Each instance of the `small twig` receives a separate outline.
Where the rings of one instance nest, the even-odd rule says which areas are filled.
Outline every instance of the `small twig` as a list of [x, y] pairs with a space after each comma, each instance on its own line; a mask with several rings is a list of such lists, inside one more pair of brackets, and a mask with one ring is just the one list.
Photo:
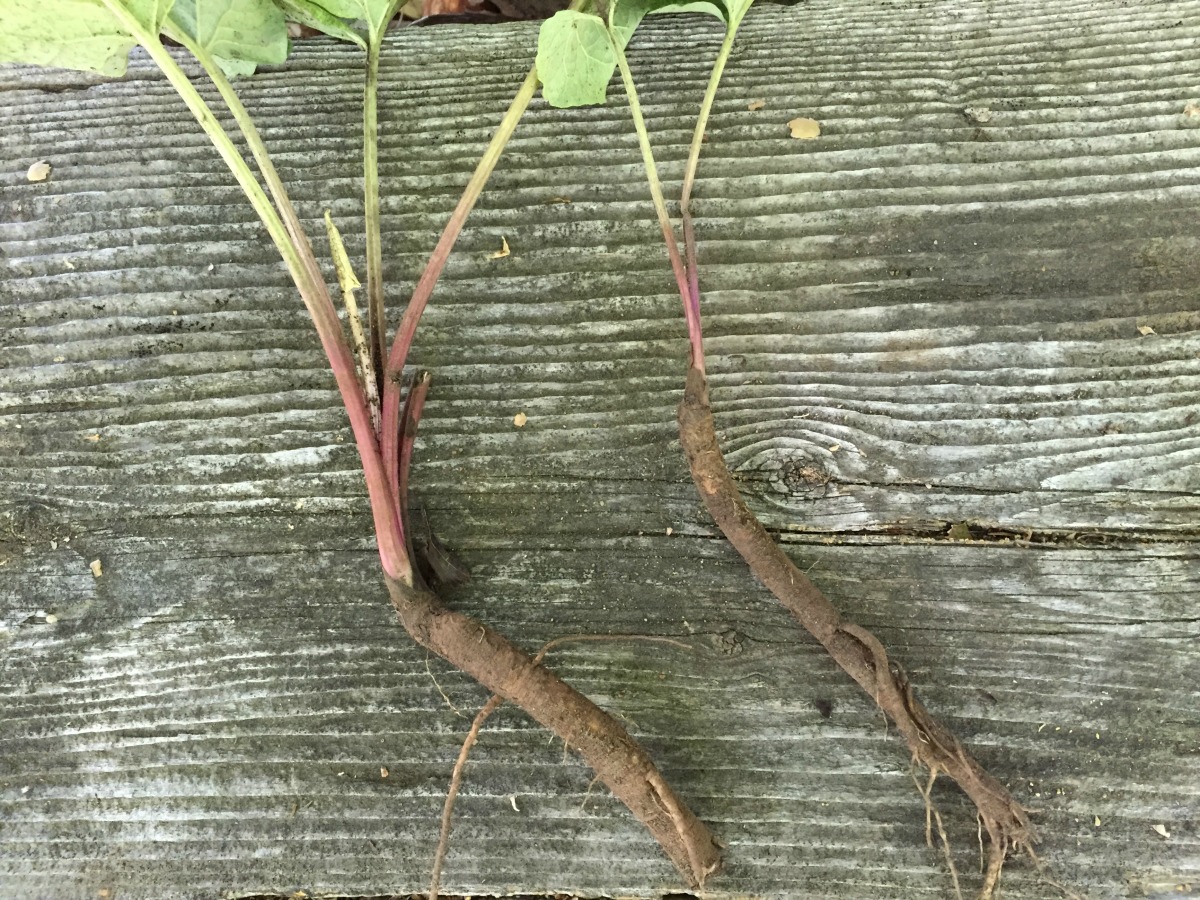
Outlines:
[[589, 783], [582, 800], [580, 804], [580, 811], [586, 811], [586, 804], [595, 785], [599, 780], [599, 777], [594, 777]]
[[1085, 896], [1075, 892], [1049, 875], [1046, 866], [1034, 851], [1029, 848], [1025, 849], [1043, 881], [1060, 891], [1065, 900], [1088, 900]]
[[982, 887], [979, 893], [979, 900], [993, 900], [995, 889], [998, 885], [1005, 858], [1008, 850], [1007, 844], [997, 845], [993, 843], [989, 851], [987, 866]]
[[979, 871], [981, 875], [985, 869], [985, 863], [986, 853], [983, 840], [983, 822], [982, 815], [977, 813], [976, 817], [977, 821], [977, 836], [979, 851]]
[[535, 663], [540, 663], [550, 651], [569, 643], [601, 642], [606, 643], [635, 641], [666, 644], [690, 651], [694, 650], [693, 646], [678, 640], [662, 636], [627, 634], [575, 634], [554, 639], [546, 643], [534, 658]]
[[[910, 768], [910, 776], [914, 782], [925, 803], [925, 838], [928, 847], [933, 848], [932, 833], [932, 804], [930, 796], [937, 771], [931, 770], [928, 782], [924, 790], [917, 780], [914, 771]], [[913, 761], [914, 767], [918, 765], [918, 761], [914, 757]]]
[[947, 866], [949, 870], [957, 900], [963, 900], [961, 888], [957, 869], [952, 856], [949, 840], [939, 812], [935, 807], [933, 813], [936, 823], [939, 836], [941, 840]]

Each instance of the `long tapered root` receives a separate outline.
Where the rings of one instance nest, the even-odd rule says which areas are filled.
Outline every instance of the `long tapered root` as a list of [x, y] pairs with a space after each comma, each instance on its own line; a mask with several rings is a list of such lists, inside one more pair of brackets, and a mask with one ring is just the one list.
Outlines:
[[981, 900], [993, 896], [1005, 860], [1011, 852], [1031, 851], [1035, 836], [1026, 811], [1008, 790], [969, 754], [961, 742], [918, 701], [902, 669], [890, 660], [881, 642], [866, 628], [844, 620], [824, 594], [784, 554], [745, 503], [728, 470], [717, 441], [704, 372], [692, 366], [678, 414], [681, 440], [695, 483], [712, 517], [758, 578], [881, 708], [904, 738], [915, 760], [930, 771], [952, 778], [976, 806], [988, 846]]
[[619, 800], [645, 825], [691, 887], [698, 887], [722, 865], [719, 848], [714, 836], [664, 780], [649, 756], [616, 720], [500, 634], [471, 618], [448, 608], [430, 592], [388, 579], [389, 594], [406, 630], [417, 642], [481, 682], [487, 689], [519, 707], [578, 752]]

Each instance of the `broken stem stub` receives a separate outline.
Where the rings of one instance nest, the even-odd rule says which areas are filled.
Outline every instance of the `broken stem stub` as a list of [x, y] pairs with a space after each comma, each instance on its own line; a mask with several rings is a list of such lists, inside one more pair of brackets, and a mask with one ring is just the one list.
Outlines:
[[932, 771], [951, 777], [974, 804], [989, 840], [988, 861], [981, 897], [990, 897], [1007, 854], [1021, 849], [1030, 852], [1035, 837], [1026, 812], [1009, 791], [971, 756], [961, 742], [917, 700], [903, 671], [890, 660], [882, 644], [869, 630], [843, 619], [828, 599], [781, 550], [743, 500], [729, 472], [718, 444], [704, 373], [691, 366], [678, 415], [681, 441], [694, 481], [710, 514], [753, 572], [875, 702], [903, 735], [915, 760]]
[[720, 852], [714, 836], [665, 782], [647, 753], [635, 742], [613, 716], [606, 713], [502, 635], [478, 621], [446, 607], [433, 593], [387, 578], [389, 594], [406, 630], [417, 642], [476, 679], [490, 691], [517, 705], [579, 753], [608, 787], [648, 829], [691, 887], [701, 887], [707, 877], [721, 867]]

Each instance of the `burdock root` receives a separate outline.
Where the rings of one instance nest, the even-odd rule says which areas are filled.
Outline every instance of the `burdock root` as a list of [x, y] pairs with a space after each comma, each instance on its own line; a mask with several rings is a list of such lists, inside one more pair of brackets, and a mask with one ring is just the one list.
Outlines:
[[826, 649], [836, 662], [867, 692], [903, 735], [914, 759], [935, 775], [942, 774], [955, 781], [976, 807], [988, 843], [986, 868], [980, 898], [991, 898], [1007, 855], [1018, 850], [1031, 853], [1035, 837], [1026, 812], [1008, 790], [970, 755], [960, 741], [917, 700], [902, 669], [890, 660], [881, 642], [867, 629], [843, 619], [827, 598], [782, 552], [743, 500], [729, 472], [717, 442], [704, 373], [691, 366], [678, 415], [681, 440], [696, 485], [710, 514], [750, 567], [752, 572]]

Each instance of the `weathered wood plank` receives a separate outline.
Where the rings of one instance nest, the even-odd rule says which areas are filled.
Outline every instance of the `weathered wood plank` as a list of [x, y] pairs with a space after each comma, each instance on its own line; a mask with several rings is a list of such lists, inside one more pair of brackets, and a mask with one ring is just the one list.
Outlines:
[[[717, 104], [696, 198], [717, 422], [752, 502], [833, 599], [889, 642], [922, 691], [1038, 815], [1054, 874], [1096, 897], [1178, 896], [1200, 882], [1197, 489], [1200, 485], [1200, 370], [1194, 206], [1200, 191], [1196, 2], [942, 3], [925, 9], [823, 1], [751, 16]], [[62, 73], [3, 70], [0, 200], [0, 882], [14, 895], [184, 897], [255, 892], [405, 893], [423, 887], [442, 795], [466, 723], [446, 706], [431, 675], [460, 710], [482, 703], [482, 691], [407, 643], [379, 586], [357, 460], [309, 324], [228, 173], [144, 60], [122, 84]], [[941, 855], [923, 847], [923, 812], [900, 747], [856, 691], [753, 583], [701, 511], [672, 434], [686, 344], [622, 101], [602, 110], [553, 111], [536, 103], [470, 224], [418, 337], [417, 360], [436, 371], [416, 478], [436, 526], [472, 566], [475, 580], [454, 599], [530, 646], [573, 632], [670, 635], [691, 649], [633, 642], [563, 648], [552, 663], [586, 692], [623, 715], [730, 848], [716, 896], [948, 897]], [[634, 822], [520, 714], [500, 712], [475, 753], [446, 877], [451, 891], [657, 895], [674, 887], [672, 872]], [[531, 29], [405, 31], [386, 52], [382, 156], [392, 301], [402, 298], [530, 56]], [[314, 234], [326, 204], [348, 225], [359, 206], [354, 165], [360, 61], [350, 50], [306, 41], [291, 62], [242, 85]], [[676, 176], [718, 32], [700, 19], [683, 27], [695, 60], [661, 24], [638, 38], [633, 58], [667, 174]], [[968, 873], [973, 827], [958, 795], [937, 792]], [[1010, 898], [1057, 896], [1018, 866], [1005, 879]], [[782, 124], [797, 114], [823, 122], [818, 142], [792, 142]], [[24, 184], [24, 167], [39, 157], [56, 163], [50, 183]], [[514, 254], [488, 260], [504, 235]]]
[[[76, 884], [92, 872], [130, 889], [257, 887], [366, 891], [419, 885], [441, 790], [465, 722], [446, 709], [424, 666], [381, 602], [369, 552], [281, 550], [271, 545], [285, 525], [267, 522], [188, 540], [169, 525], [157, 540], [79, 534], [89, 553], [45, 553], [5, 587], [62, 617], [55, 626], [40, 624], [35, 610], [9, 643], [22, 668], [10, 673], [5, 755], [11, 792], [31, 788], [10, 806], [7, 861], [45, 857], [50, 839], [72, 835]], [[921, 849], [919, 801], [907, 786], [906, 761], [865, 700], [745, 577], [720, 543], [659, 535], [611, 542], [606, 550], [585, 532], [579, 548], [564, 534], [561, 549], [467, 549], [477, 583], [458, 600], [531, 644], [578, 630], [672, 635], [695, 650], [635, 645], [565, 649], [555, 663], [580, 686], [627, 717], [697, 804], [735, 844], [724, 889], [756, 892], [830, 879], [856, 859], [896, 895], [945, 893], [936, 855]], [[1064, 876], [1111, 888], [1127, 866], [1185, 874], [1188, 809], [1194, 809], [1196, 744], [1187, 685], [1194, 682], [1194, 551], [1147, 548], [1115, 554], [1054, 549], [1032, 557], [1013, 549], [938, 546], [864, 547], [798, 547], [801, 558], [814, 557], [822, 584], [908, 660], [929, 701], [968, 734], [982, 755], [1042, 807], [1047, 853]], [[520, 717], [509, 713], [486, 738], [472, 774], [451, 873], [464, 890], [537, 884], [493, 869], [501, 856], [514, 873], [548, 867], [542, 887], [640, 893], [672, 877], [637, 830], [603, 797], [579, 812], [589, 777]], [[432, 671], [456, 705], [467, 710], [483, 699], [480, 691], [434, 662]], [[385, 850], [342, 882], [337, 874], [369, 840]], [[326, 518], [298, 523], [301, 545], [319, 545]], [[955, 794], [941, 794], [959, 830], [971, 830]], [[91, 550], [103, 556], [107, 574], [96, 583], [85, 570]], [[180, 863], [221, 856], [228, 860], [205, 875]], [[183, 842], [159, 859], [149, 850], [155, 836]], [[1128, 845], [1108, 867], [1093, 872], [1112, 842]], [[1150, 828], [1161, 820], [1177, 835], [1168, 846]], [[613, 845], [631, 856], [614, 871]], [[831, 719], [823, 720], [817, 701], [834, 703]], [[1182, 589], [1142, 592], [1147, 581]], [[509, 793], [527, 816], [510, 817]], [[1024, 875], [1014, 881], [1040, 897]]]

